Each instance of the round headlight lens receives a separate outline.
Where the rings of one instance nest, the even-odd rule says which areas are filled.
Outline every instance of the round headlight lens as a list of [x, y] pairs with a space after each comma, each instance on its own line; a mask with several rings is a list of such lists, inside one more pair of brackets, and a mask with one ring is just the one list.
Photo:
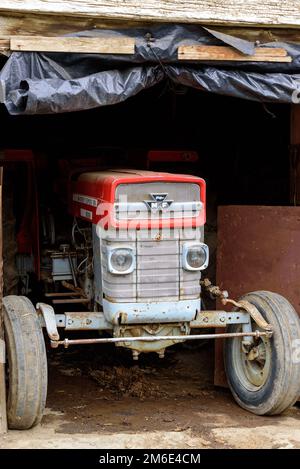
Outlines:
[[132, 268], [132, 265], [134, 261], [133, 255], [131, 250], [122, 248], [118, 249], [116, 249], [111, 253], [110, 262], [111, 266], [115, 271], [120, 272], [126, 272]]
[[187, 252], [186, 259], [187, 264], [193, 269], [199, 269], [206, 263], [207, 259], [207, 253], [205, 249], [203, 247], [199, 246], [193, 246], [195, 247], [190, 247]]

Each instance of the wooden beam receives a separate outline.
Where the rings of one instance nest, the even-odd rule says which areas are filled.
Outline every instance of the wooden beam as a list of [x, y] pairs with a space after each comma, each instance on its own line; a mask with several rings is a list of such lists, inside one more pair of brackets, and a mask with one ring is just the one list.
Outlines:
[[43, 14], [78, 17], [101, 18], [125, 21], [129, 20], [171, 22], [182, 22], [227, 25], [238, 25], [294, 27], [300, 27], [300, 15], [299, 0], [250, 0], [169, 0], [45, 0], [1, 0], [0, 10], [9, 14], [19, 13], [23, 15], [30, 14]]
[[48, 52], [81, 53], [118, 54], [134, 54], [135, 46], [135, 39], [129, 38], [121, 38], [109, 37], [105, 38], [101, 37], [54, 37], [32, 36], [12, 36], [10, 39], [10, 51], [25, 51]]
[[6, 403], [6, 392], [5, 369], [5, 350], [4, 333], [3, 314], [2, 307], [3, 285], [3, 268], [2, 245], [2, 198], [3, 176], [3, 167], [0, 167], [0, 433], [7, 433], [7, 426]]
[[118, 29], [128, 27], [138, 27], [146, 24], [135, 21], [112, 20], [99, 18], [92, 18], [86, 17], [82, 18], [67, 16], [36, 14], [31, 14], [27, 13], [26, 15], [1, 13], [0, 11], [0, 36], [25, 35], [35, 35], [51, 37], [61, 36], [79, 31], [83, 31], [97, 29]]
[[[35, 35], [51, 37], [61, 36], [79, 31], [98, 29], [118, 29], [138, 27], [150, 27], [152, 22], [141, 20], [138, 16], [129, 20], [116, 19], [112, 18], [88, 17], [64, 16], [49, 14], [32, 14], [27, 12], [26, 15], [18, 13], [5, 13], [0, 11], [0, 36], [25, 35]], [[268, 42], [293, 42], [300, 43], [300, 29], [290, 29], [282, 27], [270, 28], [257, 27], [221, 26], [214, 25], [213, 29], [215, 29], [223, 33], [242, 38], [253, 42], [258, 41], [262, 44]]]
[[292, 58], [288, 56], [286, 50], [282, 48], [256, 48], [254, 55], [246, 55], [229, 46], [213, 46], [191, 45], [183, 46], [178, 47], [178, 60], [191, 60], [220, 61], [240, 61], [263, 62], [291, 62]]
[[[262, 45], [266, 43], [275, 42], [285, 42], [300, 43], [300, 29], [274, 28], [250, 27], [217, 27], [216, 25], [213, 29], [222, 33], [227, 34], [232, 36], [250, 41], [254, 43], [258, 43]], [[0, 18], [0, 25], [1, 23], [1, 16]]]

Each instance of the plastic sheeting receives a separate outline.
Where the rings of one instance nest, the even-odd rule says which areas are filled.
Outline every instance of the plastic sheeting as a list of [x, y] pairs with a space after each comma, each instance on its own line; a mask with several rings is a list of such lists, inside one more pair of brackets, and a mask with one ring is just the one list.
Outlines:
[[204, 44], [209, 45], [229, 45], [246, 54], [253, 54], [254, 43], [198, 26], [161, 25], [156, 27], [125, 30], [97, 30], [81, 32], [73, 35], [89, 37], [118, 36], [134, 37], [136, 41], [135, 54], [129, 55], [42, 53], [16, 52], [12, 54], [0, 73], [3, 101], [10, 114], [44, 114], [68, 112], [91, 109], [96, 107], [116, 104], [166, 79], [175, 83], [205, 91], [256, 101], [291, 103], [297, 100], [300, 89], [300, 46], [293, 44], [274, 43], [264, 44], [263, 47], [283, 47], [293, 59], [292, 63], [216, 62], [187, 63], [178, 61], [177, 52], [180, 45]]

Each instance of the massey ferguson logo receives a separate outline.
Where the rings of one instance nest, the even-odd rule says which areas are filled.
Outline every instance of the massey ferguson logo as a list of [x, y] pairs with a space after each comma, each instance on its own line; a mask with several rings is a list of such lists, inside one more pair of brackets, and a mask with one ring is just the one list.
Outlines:
[[162, 212], [165, 211], [170, 207], [173, 202], [173, 200], [166, 200], [168, 195], [167, 193], [163, 193], [155, 194], [151, 193], [150, 195], [152, 198], [152, 200], [145, 200], [144, 202], [152, 213], [156, 213], [160, 211]]

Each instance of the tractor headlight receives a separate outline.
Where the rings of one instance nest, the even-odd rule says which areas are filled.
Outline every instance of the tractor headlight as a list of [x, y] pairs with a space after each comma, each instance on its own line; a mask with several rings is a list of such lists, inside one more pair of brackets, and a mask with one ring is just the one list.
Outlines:
[[130, 273], [134, 270], [135, 266], [135, 257], [134, 252], [132, 248], [124, 247], [115, 247], [113, 248], [108, 248], [108, 269], [110, 273], [117, 274], [126, 274]]
[[206, 244], [197, 242], [191, 243], [185, 243], [183, 246], [183, 269], [194, 271], [195, 270], [203, 270], [208, 267], [209, 257], [209, 249]]

